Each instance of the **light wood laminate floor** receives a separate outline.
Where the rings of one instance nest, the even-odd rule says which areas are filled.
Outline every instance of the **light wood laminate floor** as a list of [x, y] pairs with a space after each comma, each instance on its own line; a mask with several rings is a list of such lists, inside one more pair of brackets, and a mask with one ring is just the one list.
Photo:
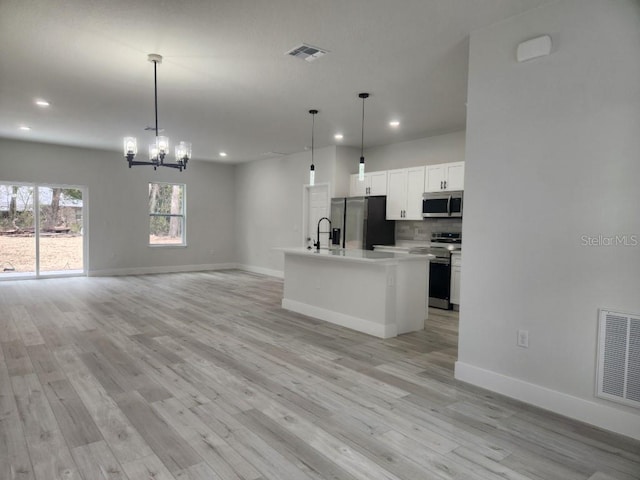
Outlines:
[[453, 378], [457, 339], [457, 314], [433, 310], [427, 329], [385, 341], [281, 310], [282, 281], [236, 271], [122, 277], [58, 279], [0, 283], [0, 479], [99, 479], [346, 480], [433, 479], [638, 480], [640, 476], [640, 443], [596, 429], [457, 382]]

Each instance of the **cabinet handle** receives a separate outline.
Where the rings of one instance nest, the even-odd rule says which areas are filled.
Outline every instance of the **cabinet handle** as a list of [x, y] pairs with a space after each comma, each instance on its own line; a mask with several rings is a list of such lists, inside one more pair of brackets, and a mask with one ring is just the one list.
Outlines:
[[444, 181], [444, 187], [446, 190], [447, 186], [447, 181]]

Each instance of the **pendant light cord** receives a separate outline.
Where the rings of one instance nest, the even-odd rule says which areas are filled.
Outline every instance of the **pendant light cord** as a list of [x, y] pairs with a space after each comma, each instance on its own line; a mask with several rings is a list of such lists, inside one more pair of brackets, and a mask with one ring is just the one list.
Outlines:
[[362, 121], [361, 142], [361, 157], [363, 157], [364, 147], [364, 122], [365, 114], [364, 110], [365, 98], [367, 98], [363, 96], [362, 99]]
[[315, 113], [313, 113], [312, 116], [312, 139], [311, 152], [312, 160], [311, 165], [314, 166], [314, 140], [315, 120]]

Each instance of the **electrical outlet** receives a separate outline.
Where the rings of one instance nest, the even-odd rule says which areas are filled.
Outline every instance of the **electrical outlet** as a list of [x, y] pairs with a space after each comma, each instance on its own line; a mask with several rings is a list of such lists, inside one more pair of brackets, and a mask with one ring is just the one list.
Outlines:
[[517, 345], [524, 348], [528, 348], [529, 346], [529, 334], [528, 330], [518, 330], [517, 333]]

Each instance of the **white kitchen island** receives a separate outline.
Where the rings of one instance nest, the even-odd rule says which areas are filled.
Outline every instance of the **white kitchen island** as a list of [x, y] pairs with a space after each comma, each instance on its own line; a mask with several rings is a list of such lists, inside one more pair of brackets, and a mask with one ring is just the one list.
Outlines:
[[425, 255], [379, 252], [364, 250], [312, 250], [301, 248], [282, 248], [285, 256], [284, 269], [284, 294], [282, 302], [283, 308], [372, 335], [377, 337], [386, 338], [423, 329], [427, 317], [428, 265], [429, 257]]

